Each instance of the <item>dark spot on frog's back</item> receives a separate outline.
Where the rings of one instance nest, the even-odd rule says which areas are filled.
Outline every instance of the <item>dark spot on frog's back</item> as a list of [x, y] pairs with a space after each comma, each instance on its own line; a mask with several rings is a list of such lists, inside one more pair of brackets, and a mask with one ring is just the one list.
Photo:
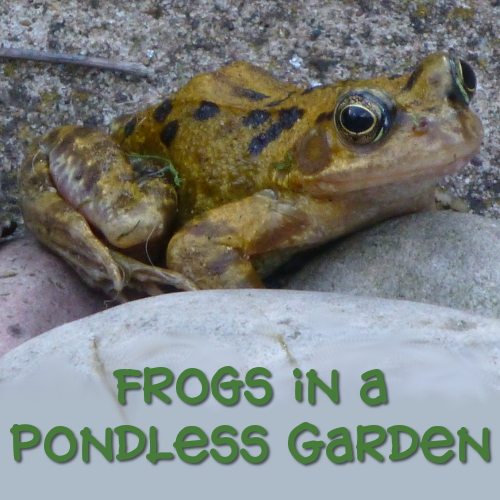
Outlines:
[[166, 119], [172, 110], [173, 107], [171, 99], [167, 99], [155, 108], [153, 115], [154, 120], [159, 123], [163, 123]]
[[279, 113], [279, 117], [278, 121], [270, 125], [270, 127], [264, 132], [253, 137], [248, 147], [249, 152], [251, 156], [257, 156], [272, 142], [278, 139], [283, 131], [290, 130], [297, 121], [304, 115], [305, 111], [297, 107], [280, 109]]
[[270, 102], [265, 105], [267, 107], [275, 107], [280, 105], [288, 99], [294, 94], [297, 93], [294, 91], [288, 92], [288, 95], [284, 98]]
[[137, 117], [133, 117], [124, 127], [124, 138], [126, 138], [133, 134], [134, 131], [137, 124]]
[[266, 110], [257, 109], [252, 111], [244, 118], [243, 123], [244, 125], [251, 128], [255, 128], [265, 123], [271, 116], [270, 112]]
[[250, 100], [251, 101], [260, 101], [269, 98], [269, 96], [265, 94], [252, 90], [253, 89], [242, 88], [237, 91], [238, 96], [246, 98]]
[[212, 102], [208, 101], [202, 101], [200, 105], [196, 110], [193, 115], [196, 120], [201, 121], [205, 121], [217, 115], [221, 111], [218, 105]]
[[260, 154], [270, 143], [278, 139], [285, 128], [284, 128], [282, 123], [278, 121], [279, 122], [274, 123], [264, 132], [253, 137], [249, 145], [249, 151], [251, 156], [256, 156]]
[[282, 126], [284, 130], [288, 130], [292, 128], [295, 123], [304, 115], [305, 111], [297, 107], [291, 107], [289, 108], [281, 109], [279, 113], [279, 122]]
[[316, 86], [314, 87], [309, 87], [303, 90], [301, 94], [302, 95], [306, 95], [310, 93], [311, 93], [317, 89], [321, 88], [321, 86]]
[[251, 156], [255, 156], [259, 155], [270, 142], [271, 142], [268, 136], [267, 132], [263, 133], [257, 135], [257, 136], [253, 137], [249, 144], [248, 149]]
[[170, 147], [172, 142], [175, 138], [178, 132], [179, 124], [177, 119], [166, 124], [162, 130], [160, 134], [160, 138], [162, 142], [165, 146]]

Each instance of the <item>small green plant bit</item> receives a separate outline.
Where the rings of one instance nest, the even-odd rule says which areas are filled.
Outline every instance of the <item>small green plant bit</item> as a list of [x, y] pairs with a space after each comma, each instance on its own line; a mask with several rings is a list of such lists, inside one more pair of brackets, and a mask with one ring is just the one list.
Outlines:
[[166, 166], [158, 171], [147, 172], [141, 175], [141, 180], [146, 178], [163, 177], [166, 172], [170, 172], [173, 177], [173, 182], [176, 187], [179, 187], [183, 179], [181, 179], [177, 171], [170, 160], [164, 157], [153, 155], [148, 155], [128, 154], [129, 158], [133, 159], [144, 160], [157, 160], [162, 162]]
[[288, 170], [291, 166], [293, 157], [291, 153], [287, 152], [285, 156], [285, 158], [283, 162], [273, 163], [273, 167], [278, 170]]

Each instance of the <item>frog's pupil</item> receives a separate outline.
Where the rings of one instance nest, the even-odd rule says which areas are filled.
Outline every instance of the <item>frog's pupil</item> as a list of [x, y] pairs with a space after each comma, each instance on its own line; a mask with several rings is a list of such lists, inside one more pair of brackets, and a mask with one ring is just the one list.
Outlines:
[[354, 134], [359, 134], [368, 131], [373, 127], [375, 119], [372, 113], [367, 109], [358, 105], [349, 105], [341, 112], [341, 122], [345, 129]]
[[463, 81], [467, 92], [471, 93], [475, 91], [476, 85], [476, 77], [474, 72], [472, 68], [468, 63], [461, 59], [460, 58], [459, 63], [461, 65]]

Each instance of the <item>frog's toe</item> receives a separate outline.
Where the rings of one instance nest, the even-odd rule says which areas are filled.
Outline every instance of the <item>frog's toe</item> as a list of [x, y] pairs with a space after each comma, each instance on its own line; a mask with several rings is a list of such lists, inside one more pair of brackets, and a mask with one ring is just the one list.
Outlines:
[[115, 251], [110, 250], [111, 255], [123, 274], [123, 281], [125, 287], [150, 295], [156, 295], [164, 293], [163, 287], [173, 287], [179, 290], [188, 291], [193, 291], [199, 289], [194, 282], [182, 274], [178, 272], [163, 268], [145, 264], [132, 258]]

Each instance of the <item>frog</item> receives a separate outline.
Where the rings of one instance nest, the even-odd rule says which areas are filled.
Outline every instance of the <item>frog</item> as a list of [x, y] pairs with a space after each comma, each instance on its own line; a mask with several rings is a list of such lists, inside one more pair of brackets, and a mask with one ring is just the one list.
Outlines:
[[466, 165], [479, 150], [484, 133], [480, 119], [469, 107], [477, 86], [475, 72], [466, 60], [444, 52], [434, 52], [423, 59], [410, 73], [357, 80], [347, 80], [303, 88], [276, 80], [268, 71], [246, 62], [236, 62], [211, 73], [197, 75], [175, 93], [147, 109], [114, 120], [109, 133], [81, 126], [64, 125], [36, 139], [29, 149], [19, 171], [21, 207], [26, 226], [43, 244], [66, 260], [89, 285], [117, 298], [132, 292], [150, 295], [162, 293], [171, 287], [180, 290], [263, 288], [265, 277], [293, 255], [390, 218], [432, 208], [437, 181]]

